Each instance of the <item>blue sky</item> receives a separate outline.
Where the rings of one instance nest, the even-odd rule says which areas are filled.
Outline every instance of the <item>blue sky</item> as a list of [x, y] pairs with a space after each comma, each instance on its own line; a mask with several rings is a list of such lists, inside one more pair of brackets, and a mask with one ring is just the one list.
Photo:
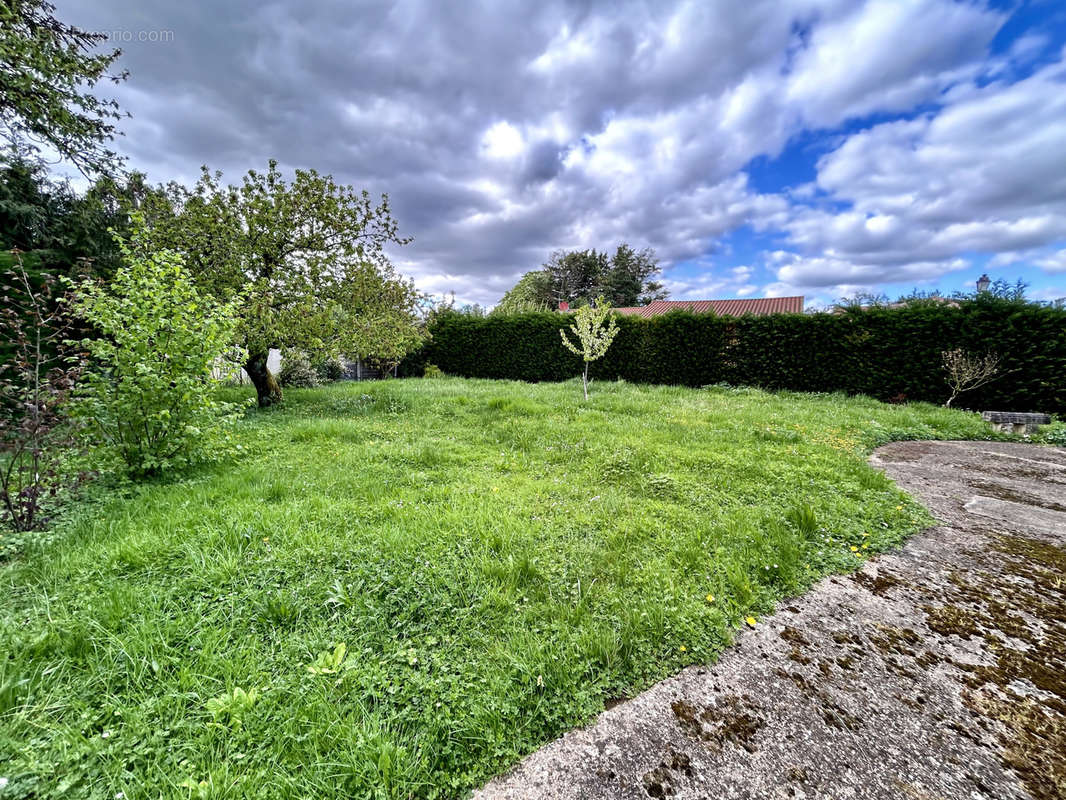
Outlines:
[[802, 294], [815, 306], [857, 293], [971, 289], [979, 275], [1029, 282], [1034, 298], [1066, 298], [1066, 4], [1055, 0], [988, 2], [981, 0], [711, 0], [494, 2], [455, 10], [429, 0], [352, 4], [339, 0], [296, 3], [194, 0], [155, 7], [135, 0], [57, 0], [60, 15], [83, 27], [110, 32], [132, 77], [111, 92], [131, 114], [118, 147], [153, 180], [194, 180], [201, 163], [222, 169], [231, 180], [275, 157], [285, 168], [312, 167], [372, 192], [388, 192], [402, 230], [414, 243], [391, 252], [396, 265], [428, 292], [455, 292], [459, 301], [489, 304], [557, 248], [612, 248], [622, 241], [657, 250], [672, 297], [686, 299]]
[[[914, 291], [970, 291], [983, 274], [1013, 283], [1019, 279], [1029, 284], [1029, 294], [1043, 299], [1066, 298], [1066, 265], [1061, 258], [1050, 268], [1040, 265], [1060, 255], [1064, 240], [1061, 235], [1048, 237], [1046, 245], [1019, 252], [958, 248], [956, 256], [959, 263], [948, 270], [931, 269], [928, 278], [916, 274], [903, 280], [892, 280], [887, 273], [883, 279], [840, 287], [844, 296], [852, 290], [882, 292], [893, 298]], [[1020, 3], [998, 2], [987, 7], [1003, 15], [1001, 24], [987, 47], [985, 59], [988, 65], [1005, 58], [1009, 63], [994, 75], [978, 74], [972, 83], [977, 86], [1011, 85], [1061, 63], [1066, 35], [1066, 7], [1052, 2]], [[842, 140], [880, 125], [935, 116], [951, 103], [934, 97], [893, 113], [877, 112], [852, 119], [841, 125], [825, 130], [805, 130], [791, 137], [780, 153], [758, 155], [743, 167], [752, 189], [760, 193], [777, 194], [817, 182], [819, 160], [837, 148]], [[758, 231], [745, 224], [722, 236], [708, 257], [678, 261], [667, 273], [673, 281], [700, 283], [710, 274], [750, 265], [750, 282], [741, 288], [741, 295], [775, 282], [775, 266], [765, 256], [787, 247], [787, 235], [775, 227]], [[832, 287], [807, 287], [809, 303], [828, 303], [836, 298]], [[849, 203], [834, 203], [832, 197], [816, 191], [809, 204], [813, 207], [823, 200], [838, 211], [847, 211]], [[1061, 169], [1066, 171], [1066, 143], [1060, 130], [1052, 136], [1064, 150]], [[1013, 53], [1021, 43], [1026, 47], [1022, 58]]]

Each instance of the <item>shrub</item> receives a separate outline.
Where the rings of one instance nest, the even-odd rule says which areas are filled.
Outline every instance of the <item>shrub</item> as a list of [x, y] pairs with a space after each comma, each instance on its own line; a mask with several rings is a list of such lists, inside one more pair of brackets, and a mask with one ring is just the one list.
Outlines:
[[281, 367], [278, 378], [281, 385], [285, 388], [312, 388], [321, 384], [319, 373], [311, 363], [307, 355], [300, 351], [287, 351], [283, 354]]
[[424, 368], [423, 377], [428, 378], [439, 378], [444, 375], [443, 371], [438, 367], [431, 363], [427, 363]]
[[147, 249], [142, 220], [135, 220], [135, 232], [132, 240], [117, 239], [124, 261], [108, 286], [86, 281], [77, 286], [74, 308], [101, 336], [83, 341], [93, 361], [73, 408], [85, 423], [90, 446], [100, 454], [117, 457], [132, 477], [150, 476], [230, 453], [233, 442], [228, 428], [238, 413], [238, 405], [219, 401], [213, 394], [219, 362], [232, 356], [231, 342], [236, 328], [236, 301], [222, 304], [199, 291], [184, 267], [180, 253]]
[[12, 271], [4, 276], [0, 301], [0, 335], [8, 351], [0, 365], [0, 521], [19, 532], [44, 527], [63, 490], [77, 482], [78, 476], [63, 463], [72, 443], [72, 430], [65, 413], [71, 391], [84, 367], [84, 357], [66, 344], [70, 323], [66, 303], [58, 295], [53, 279], [43, 275], [35, 286], [16, 252]]
[[334, 382], [343, 378], [345, 373], [345, 366], [341, 359], [337, 357], [328, 357], [314, 362], [314, 368], [320, 382], [325, 383]]
[[[618, 319], [618, 335], [605, 356], [590, 365], [589, 376], [594, 379], [699, 386], [722, 383], [811, 392], [843, 392], [887, 399], [944, 403], [951, 392], [944, 379], [942, 352], [953, 349], [1010, 354], [998, 379], [970, 391], [963, 397], [970, 408], [1064, 413], [1066, 402], [1066, 310], [996, 297], [980, 297], [953, 305], [925, 303], [893, 308], [850, 309], [835, 313], [733, 317], [677, 312], [646, 319], [627, 315]], [[445, 312], [430, 322], [428, 343], [408, 363], [433, 362], [446, 373], [460, 376], [533, 381], [562, 381], [581, 369], [580, 358], [558, 347], [560, 332], [569, 322], [568, 315], [553, 313], [494, 315], [482, 319]]]

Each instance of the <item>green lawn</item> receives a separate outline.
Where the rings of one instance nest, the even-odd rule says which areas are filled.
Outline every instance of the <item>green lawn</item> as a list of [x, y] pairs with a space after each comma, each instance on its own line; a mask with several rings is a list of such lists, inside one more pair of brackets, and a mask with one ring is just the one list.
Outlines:
[[49, 537], [0, 568], [0, 775], [8, 781], [0, 797], [364, 797], [459, 797], [538, 746], [596, 714], [610, 698], [629, 696], [686, 666], [713, 660], [748, 615], [759, 617], [829, 572], [846, 571], [930, 522], [925, 512], [864, 463], [871, 446], [896, 438], [967, 438], [986, 432], [977, 416], [924, 405], [891, 406], [860, 398], [596, 383], [586, 405], [578, 383], [544, 385], [443, 379], [355, 384], [288, 393], [284, 410], [251, 414], [241, 433], [249, 452], [240, 461], [177, 481], [125, 491], [88, 506]]

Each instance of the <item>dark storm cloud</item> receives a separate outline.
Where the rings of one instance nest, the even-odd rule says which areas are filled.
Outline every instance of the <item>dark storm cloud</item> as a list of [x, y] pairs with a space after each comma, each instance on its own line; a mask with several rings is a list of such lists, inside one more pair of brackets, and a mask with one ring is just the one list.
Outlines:
[[[132, 78], [115, 93], [133, 115], [120, 146], [153, 180], [194, 179], [200, 163], [223, 169], [230, 180], [274, 157], [285, 167], [312, 167], [374, 192], [389, 192], [402, 231], [416, 240], [393, 254], [397, 264], [433, 291], [453, 289], [466, 299], [493, 303], [521, 272], [539, 265], [555, 247], [609, 247], [622, 240], [655, 247], [667, 261], [699, 257], [712, 250], [718, 237], [744, 224], [786, 232], [801, 247], [831, 249], [835, 221], [782, 195], [759, 195], [741, 170], [757, 154], [774, 155], [799, 131], [836, 126], [857, 114], [910, 108], [974, 78], [1003, 16], [969, 3], [842, 0], [790, 0], [778, 3], [694, 2], [480, 2], [312, 3], [188, 2], [153, 6], [131, 0], [59, 0], [61, 16], [89, 29], [134, 33], [119, 42]], [[139, 42], [137, 31], [167, 31], [168, 41]], [[983, 197], [1010, 196], [1026, 188], [985, 187]]]

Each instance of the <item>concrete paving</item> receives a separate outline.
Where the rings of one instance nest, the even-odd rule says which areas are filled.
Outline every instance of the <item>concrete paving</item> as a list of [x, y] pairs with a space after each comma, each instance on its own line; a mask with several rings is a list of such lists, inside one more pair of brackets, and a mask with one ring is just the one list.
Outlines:
[[594, 722], [551, 743], [475, 794], [478, 800], [644, 798], [791, 798], [927, 800], [1049, 800], [1066, 798], [1066, 450], [1019, 444], [976, 442], [900, 442], [881, 447], [870, 460], [931, 510], [941, 524], [911, 539], [901, 550], [872, 559], [854, 576], [830, 577], [741, 636], [713, 667], [693, 667], [602, 713]]

